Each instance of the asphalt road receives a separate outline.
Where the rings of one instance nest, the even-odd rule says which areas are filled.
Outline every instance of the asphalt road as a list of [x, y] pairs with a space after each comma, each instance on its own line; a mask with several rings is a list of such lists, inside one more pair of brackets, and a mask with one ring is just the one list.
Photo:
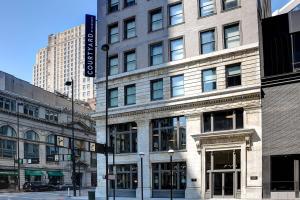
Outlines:
[[[83, 196], [74, 198], [68, 197], [68, 195], [66, 191], [53, 191], [49, 192], [32, 192], [14, 193], [0, 193], [0, 200], [69, 200], [74, 199], [83, 200], [87, 200], [87, 191], [82, 191], [82, 195]], [[72, 191], [70, 191], [70, 194], [72, 194]], [[77, 190], [77, 194], [78, 196], [78, 192]]]

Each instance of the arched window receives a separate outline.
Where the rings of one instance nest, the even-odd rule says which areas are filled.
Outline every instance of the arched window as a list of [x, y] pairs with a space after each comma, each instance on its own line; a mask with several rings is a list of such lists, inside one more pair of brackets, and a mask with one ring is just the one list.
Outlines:
[[[14, 158], [14, 157], [16, 154], [16, 143], [15, 139], [17, 135], [15, 131], [12, 127], [5, 125], [7, 126], [4, 126], [0, 127], [0, 157], [3, 158]], [[12, 138], [7, 138], [7, 137], [11, 137]]]
[[25, 141], [24, 144], [24, 158], [27, 159], [34, 159], [34, 161], [38, 163], [39, 161], [39, 144], [37, 142], [39, 141], [39, 137], [37, 133], [31, 130], [29, 131], [27, 131], [24, 136], [24, 139], [28, 141]]
[[53, 134], [51, 134], [47, 136], [46, 143], [47, 141], [46, 150], [46, 161], [49, 162], [54, 162], [55, 160], [55, 155], [59, 154], [59, 149], [56, 145], [55, 147], [55, 135]]

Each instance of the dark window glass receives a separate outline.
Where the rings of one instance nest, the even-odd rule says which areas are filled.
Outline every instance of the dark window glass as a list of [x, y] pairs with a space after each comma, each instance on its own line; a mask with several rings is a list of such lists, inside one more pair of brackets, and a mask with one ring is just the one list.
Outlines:
[[214, 113], [213, 118], [214, 127], [214, 131], [229, 130], [233, 129], [233, 111], [220, 111], [222, 112], [218, 112]]
[[214, 162], [214, 170], [232, 169], [233, 169], [233, 151], [231, 150], [229, 151], [217, 151], [213, 152]]
[[158, 100], [162, 100], [163, 98], [163, 80], [161, 79], [157, 79], [159, 80], [155, 80], [151, 81], [151, 100], [153, 101]]
[[114, 75], [118, 74], [118, 57], [117, 55], [115, 56], [111, 56], [109, 59], [109, 75]]
[[235, 47], [240, 46], [240, 37], [239, 24], [233, 24], [224, 27], [224, 46], [227, 50], [227, 48], [231, 48]]
[[136, 103], [136, 86], [134, 85], [128, 85], [130, 86], [125, 86], [125, 105], [132, 105]]
[[205, 113], [203, 114], [204, 128], [204, 132], [208, 132], [212, 131], [211, 128], [211, 113]]
[[169, 23], [170, 25], [174, 25], [179, 24], [183, 22], [183, 8], [182, 3], [177, 3], [179, 4], [176, 4], [169, 6]]
[[110, 13], [118, 11], [119, 7], [119, 0], [108, 0], [108, 13]]
[[163, 28], [163, 19], [162, 10], [161, 8], [150, 12], [150, 28], [149, 26], [150, 31], [155, 31]]
[[208, 30], [210, 31], [201, 32], [200, 36], [201, 38], [201, 53], [203, 54], [210, 53], [215, 51], [215, 30]]
[[184, 94], [184, 75], [181, 75], [177, 76], [171, 77], [171, 95], [172, 97], [183, 96]]
[[179, 60], [184, 58], [184, 51], [183, 38], [180, 38], [172, 40], [170, 42], [170, 57], [171, 61], [174, 61]]
[[[137, 175], [137, 165], [135, 164], [127, 164], [125, 165], [118, 165], [114, 166], [116, 167], [116, 189], [136, 189], [137, 187], [138, 182]], [[110, 173], [113, 173], [113, 168], [114, 167], [110, 166]], [[113, 181], [109, 181], [111, 182], [110, 187], [111, 185], [111, 189], [113, 189]]]
[[4, 139], [2, 137], [0, 140], [0, 158], [14, 158], [14, 157], [16, 154], [16, 141]]
[[135, 5], [135, 0], [124, 0], [124, 7], [127, 7]]
[[29, 143], [25, 142], [27, 143], [24, 143], [24, 158], [27, 159], [39, 158], [39, 145], [37, 144]]
[[125, 72], [127, 72], [135, 70], [137, 66], [136, 59], [136, 54], [135, 50], [133, 51], [127, 52], [124, 54], [125, 64]]
[[93, 152], [92, 151], [90, 155], [91, 157], [90, 166], [95, 168], [96, 166], [97, 168], [97, 154]]
[[238, 7], [238, 0], [222, 0], [223, 8], [223, 10], [228, 10]]
[[114, 107], [118, 107], [118, 89], [116, 88], [112, 89], [110, 89], [109, 92], [109, 98], [108, 96], [109, 100], [109, 105], [107, 105], [111, 108]]
[[135, 18], [130, 18], [132, 19], [129, 19], [125, 21], [124, 22], [124, 38], [127, 39], [132, 38], [136, 36], [136, 25]]
[[[293, 33], [292, 39], [293, 37], [293, 56], [294, 68], [298, 70], [300, 69], [300, 34], [299, 32], [294, 34]], [[300, 6], [298, 6], [299, 8], [300, 10]]]
[[50, 162], [54, 162], [55, 160], [55, 155], [58, 155], [59, 153], [59, 148], [54, 146], [51, 146], [47, 145], [46, 148], [46, 161]]
[[0, 109], [5, 109], [11, 111], [16, 111], [16, 101], [14, 100], [9, 99], [2, 97], [0, 97]]
[[226, 66], [226, 83], [227, 87], [237, 86], [241, 85], [241, 75], [240, 64], [235, 64], [237, 65]]
[[295, 157], [294, 157], [290, 155], [285, 155], [283, 156], [271, 156], [271, 190], [274, 191], [294, 191], [294, 163]]
[[200, 15], [201, 17], [208, 16], [214, 14], [215, 10], [214, 5], [214, 0], [199, 0], [200, 6]]
[[119, 35], [118, 24], [112, 24], [114, 25], [110, 25], [108, 28], [108, 36], [109, 36], [108, 40], [110, 44], [115, 43], [119, 41]]
[[214, 67], [213, 69], [203, 70], [202, 73], [202, 86], [203, 92], [209, 92], [215, 90], [216, 90], [216, 85], [217, 81], [216, 70]]
[[158, 44], [154, 44], [150, 45], [150, 64], [151, 66], [158, 65], [163, 63], [163, 47], [162, 43], [156, 43]]

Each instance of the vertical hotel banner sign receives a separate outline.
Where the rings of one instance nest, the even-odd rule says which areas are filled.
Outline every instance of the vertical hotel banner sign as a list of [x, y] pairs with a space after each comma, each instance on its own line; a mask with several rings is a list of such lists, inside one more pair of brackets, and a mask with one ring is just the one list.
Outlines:
[[88, 15], [88, 13], [85, 18], [85, 76], [88, 77], [95, 77], [96, 69], [95, 71], [96, 66], [95, 62], [96, 62], [95, 56], [96, 56], [95, 50], [96, 30], [96, 17], [92, 15]]

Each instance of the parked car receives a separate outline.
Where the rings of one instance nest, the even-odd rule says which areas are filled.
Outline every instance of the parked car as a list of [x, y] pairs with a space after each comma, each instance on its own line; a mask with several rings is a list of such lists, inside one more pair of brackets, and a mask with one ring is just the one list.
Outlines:
[[[57, 190], [62, 190], [63, 191], [68, 189], [69, 188], [71, 190], [73, 190], [73, 184], [71, 183], [66, 183], [64, 184], [55, 186], [57, 187]], [[79, 188], [78, 184], [77, 186], [76, 184], [76, 190], [80, 189]]]
[[55, 186], [47, 184], [48, 183], [40, 182], [25, 182], [23, 186], [23, 190], [26, 192], [30, 192], [47, 191], [51, 191], [55, 190]]

